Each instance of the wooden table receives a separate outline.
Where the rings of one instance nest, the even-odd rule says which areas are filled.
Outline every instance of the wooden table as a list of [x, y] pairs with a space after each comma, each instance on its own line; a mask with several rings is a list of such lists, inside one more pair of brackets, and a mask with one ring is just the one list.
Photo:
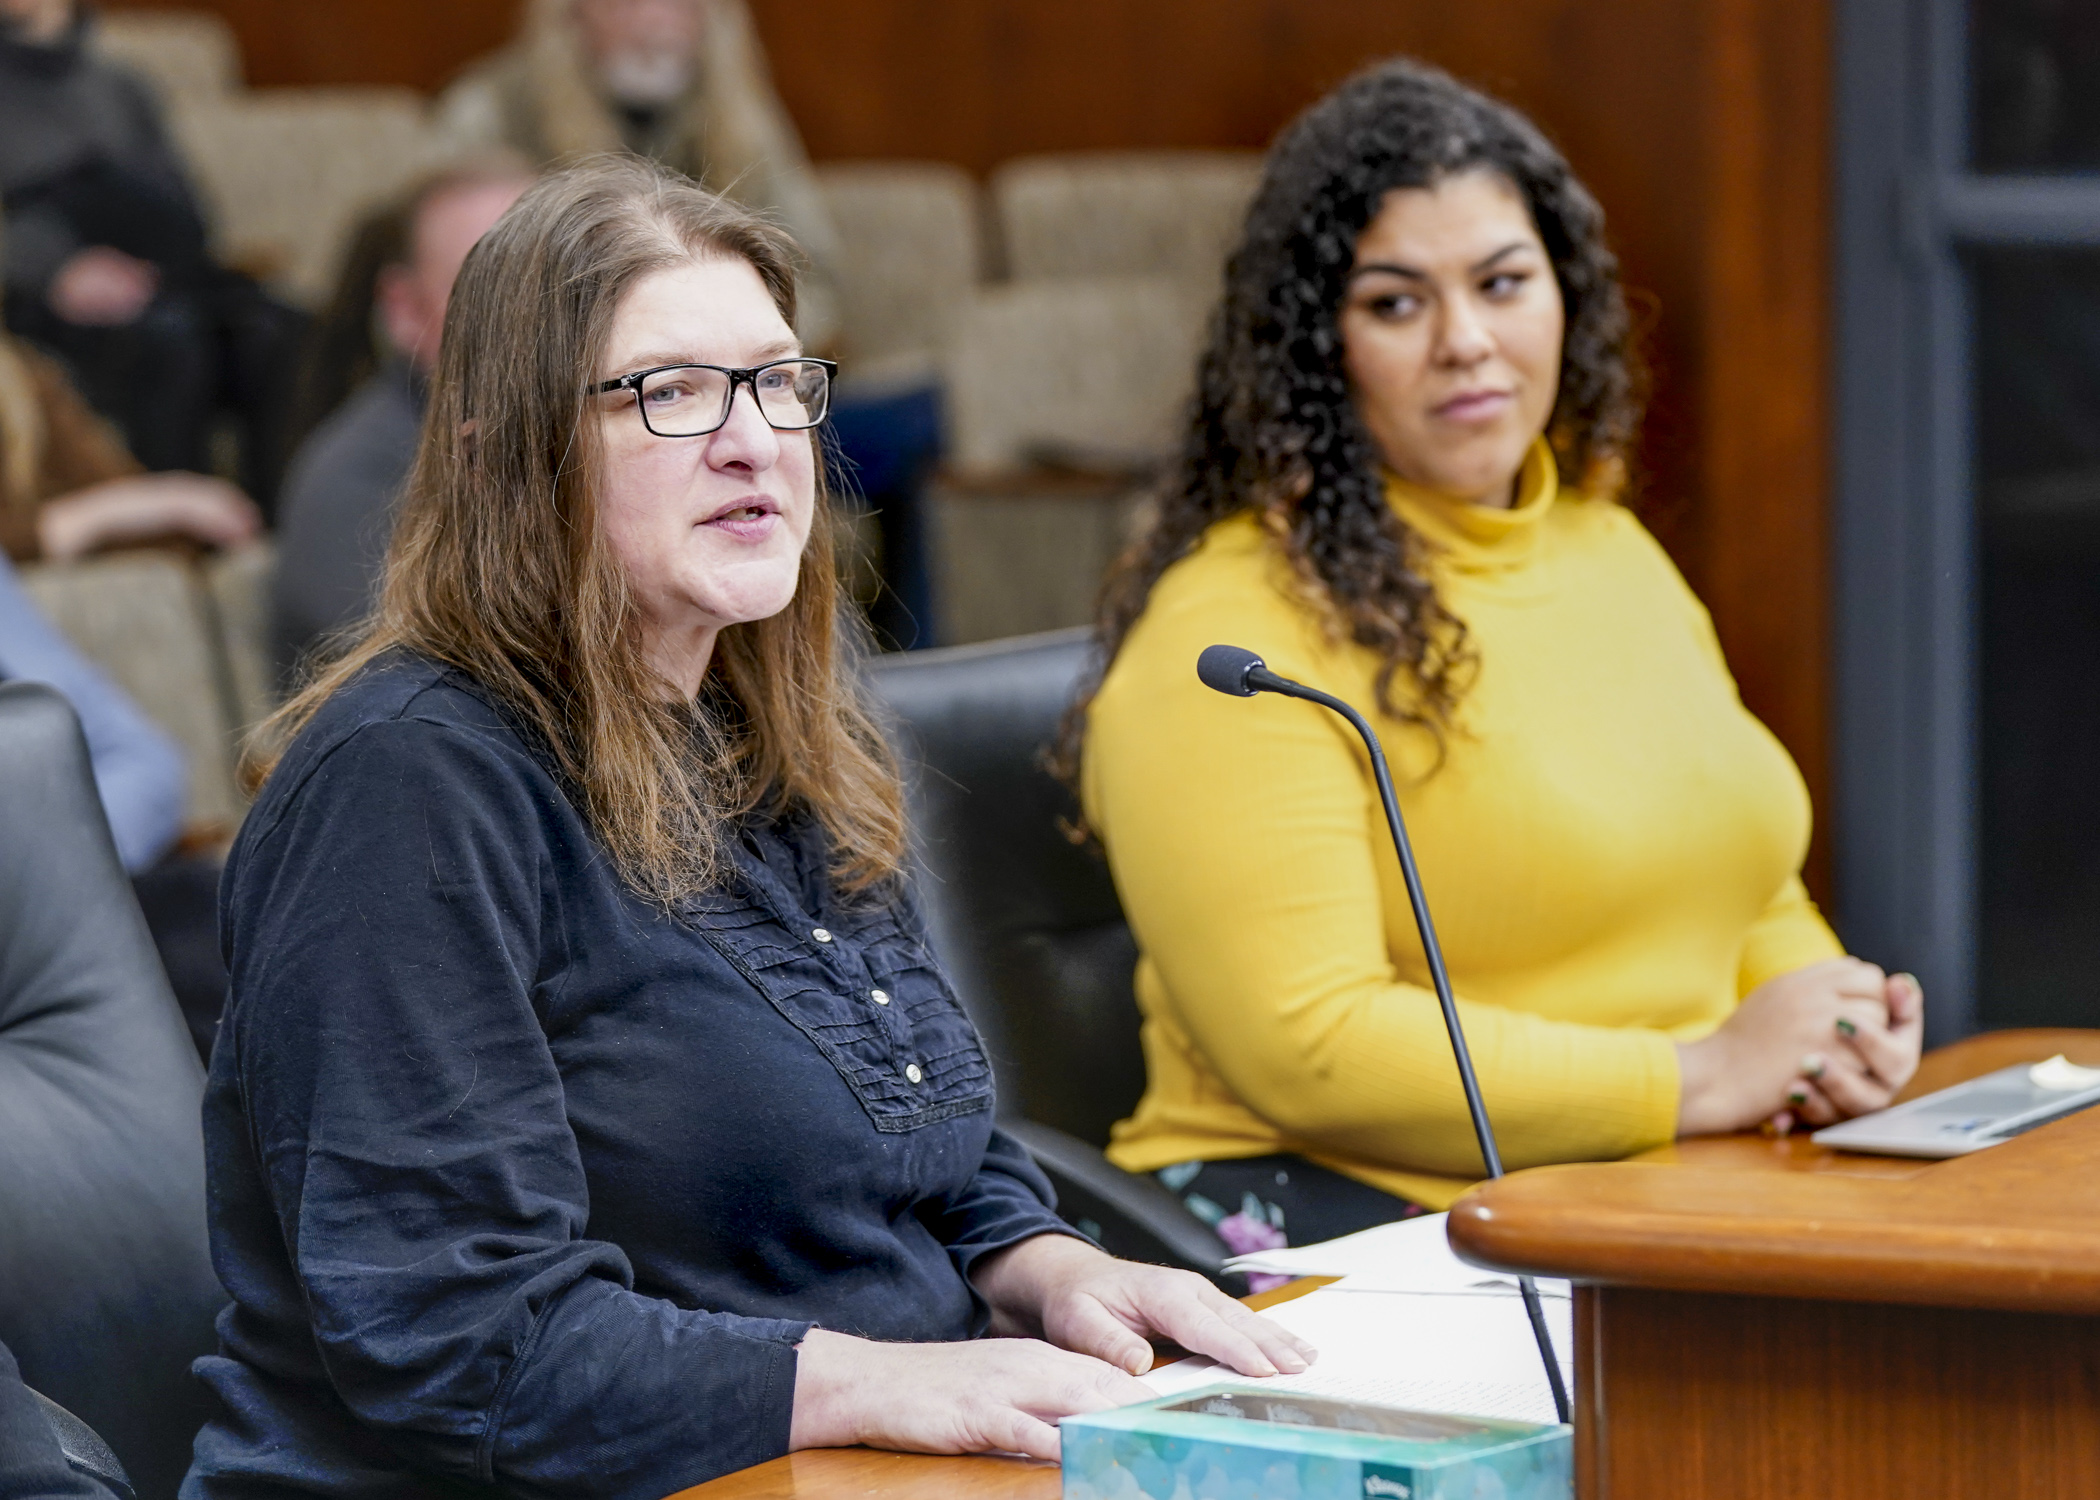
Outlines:
[[[1476, 1191], [1453, 1213], [1453, 1238], [1475, 1259], [1586, 1279], [1577, 1292], [1578, 1476], [1584, 1500], [1887, 1499], [1894, 1497], [2100, 1497], [2100, 1242], [2100, 1110], [1963, 1161], [1935, 1164], [1831, 1153], [1806, 1141], [1742, 1136], [1687, 1142], [1626, 1163], [1534, 1169]], [[840, 1448], [801, 1452], [683, 1492], [673, 1500], [920, 1500], [1056, 1500], [1058, 1468], [1018, 1459], [934, 1457]], [[1927, 1057], [1912, 1094], [2059, 1052], [2100, 1066], [2100, 1032], [2005, 1032], [1972, 1039]], [[1305, 1282], [1248, 1301], [1264, 1307], [1317, 1285]]]
[[[1452, 1212], [1450, 1238], [1469, 1260], [1576, 1279], [1577, 1479], [1582, 1500], [1764, 1500], [1771, 1496], [1850, 1500], [1911, 1496], [2086, 1500], [2100, 1496], [2100, 1110], [2091, 1110], [1972, 1156], [1939, 1163], [1844, 1155], [1808, 1143], [1740, 1137], [1684, 1143], [1627, 1163], [1538, 1168], [1477, 1189]], [[2100, 1032], [2013, 1032], [1975, 1038], [1930, 1057], [1913, 1093], [2061, 1051], [2079, 1063], [2100, 1064]]]

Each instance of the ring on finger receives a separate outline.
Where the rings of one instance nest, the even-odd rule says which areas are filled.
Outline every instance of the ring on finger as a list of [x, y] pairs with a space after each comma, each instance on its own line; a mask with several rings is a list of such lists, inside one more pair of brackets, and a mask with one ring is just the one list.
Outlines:
[[1797, 1070], [1800, 1077], [1813, 1081], [1821, 1078], [1827, 1069], [1828, 1063], [1827, 1058], [1821, 1052], [1809, 1052], [1802, 1057]]

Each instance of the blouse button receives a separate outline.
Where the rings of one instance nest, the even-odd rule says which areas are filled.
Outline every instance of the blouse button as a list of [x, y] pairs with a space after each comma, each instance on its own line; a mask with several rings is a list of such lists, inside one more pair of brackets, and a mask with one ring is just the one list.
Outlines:
[[833, 935], [825, 928], [820, 927], [813, 929], [811, 935], [814, 940], [820, 943], [830, 943], [833, 939]]
[[876, 1004], [886, 1006], [890, 1004], [891, 998], [887, 992], [878, 988], [871, 991], [871, 997]]
[[905, 1074], [908, 1081], [913, 1084], [918, 1084], [922, 1081], [923, 1073], [916, 1063], [906, 1065]]

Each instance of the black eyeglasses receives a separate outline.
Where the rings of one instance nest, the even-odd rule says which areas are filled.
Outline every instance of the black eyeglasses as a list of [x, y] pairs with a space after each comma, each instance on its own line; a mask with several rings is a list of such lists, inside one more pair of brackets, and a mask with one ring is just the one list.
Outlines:
[[738, 386], [749, 384], [760, 413], [776, 431], [804, 431], [818, 426], [827, 414], [836, 362], [813, 358], [791, 358], [746, 368], [692, 364], [657, 367], [604, 382], [592, 388], [596, 394], [633, 390], [647, 430], [662, 437], [696, 437], [716, 431], [727, 422]]

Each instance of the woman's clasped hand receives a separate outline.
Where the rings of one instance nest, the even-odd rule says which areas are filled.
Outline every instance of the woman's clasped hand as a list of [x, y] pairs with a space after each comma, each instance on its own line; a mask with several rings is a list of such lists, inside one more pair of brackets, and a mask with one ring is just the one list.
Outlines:
[[1923, 1037], [1923, 996], [1916, 978], [1905, 973], [1890, 976], [1871, 963], [1848, 957], [1825, 960], [1771, 979], [1747, 995], [1725, 1023], [1710, 1036], [1679, 1048], [1682, 1072], [1680, 1134], [1691, 1135], [1739, 1130], [1776, 1117], [1820, 1126], [1887, 1107], [1917, 1069]]
[[948, 1344], [883, 1343], [814, 1329], [799, 1346], [791, 1447], [862, 1445], [931, 1453], [1012, 1452], [1053, 1461], [1059, 1456], [1058, 1419], [1147, 1400], [1155, 1393], [1134, 1378], [1151, 1367], [1155, 1337], [1217, 1360], [1243, 1375], [1263, 1377], [1304, 1372], [1317, 1352], [1279, 1325], [1235, 1302], [1192, 1273], [1117, 1260], [1075, 1238], [1044, 1234], [984, 1257], [971, 1280], [993, 1309], [992, 1332], [1008, 1336]]

